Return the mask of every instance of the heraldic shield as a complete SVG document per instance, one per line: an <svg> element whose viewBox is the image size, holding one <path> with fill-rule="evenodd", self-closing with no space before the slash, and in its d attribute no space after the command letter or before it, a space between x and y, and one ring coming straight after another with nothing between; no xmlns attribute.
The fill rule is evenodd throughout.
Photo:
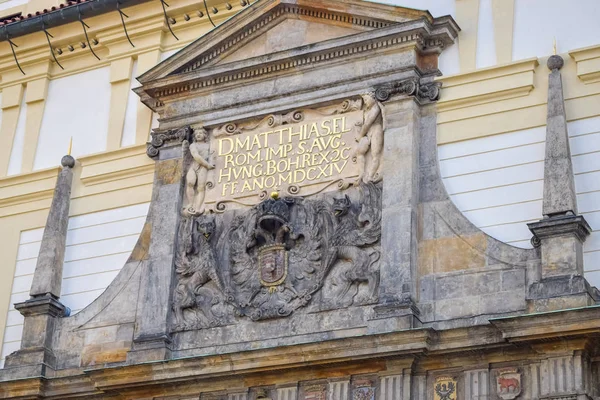
<svg viewBox="0 0 600 400"><path fill-rule="evenodd" d="M284 282L287 275L288 267L288 252L287 252L284 244L273 244L275 245L265 246L259 249L259 265L260 281L263 286L270 287L274 287L279 285Z"/></svg>

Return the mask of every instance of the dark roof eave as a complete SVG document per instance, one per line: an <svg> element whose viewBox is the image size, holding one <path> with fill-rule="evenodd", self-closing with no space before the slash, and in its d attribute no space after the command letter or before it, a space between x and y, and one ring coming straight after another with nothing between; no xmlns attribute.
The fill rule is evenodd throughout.
<svg viewBox="0 0 600 400"><path fill-rule="evenodd" d="M45 10L38 12L34 15L30 14L26 16L17 17L17 21L5 23L0 26L0 42L40 31L45 27L47 29L78 21L81 12L82 19L87 19L92 17L110 12L117 11L117 2L121 1L121 7L129 7L151 1L149 0L78 0L76 1L71 1L58 7L53 7L49 10Z"/></svg>

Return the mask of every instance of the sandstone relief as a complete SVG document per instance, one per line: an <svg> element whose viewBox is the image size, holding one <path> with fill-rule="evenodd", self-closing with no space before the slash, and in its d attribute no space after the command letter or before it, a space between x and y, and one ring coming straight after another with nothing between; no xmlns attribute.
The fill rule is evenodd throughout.
<svg viewBox="0 0 600 400"><path fill-rule="evenodd" d="M234 323L238 317L256 320L284 317L311 304L311 310L323 310L376 303L378 299L381 222L381 161L384 126L383 108L372 93L315 109L303 109L206 129L198 127L183 140L183 153L190 162L184 174L184 198L179 229L178 252L175 264L177 279L173 300L176 330L200 329Z"/></svg>
<svg viewBox="0 0 600 400"><path fill-rule="evenodd" d="M207 133L205 129L201 128L194 131L194 140L191 144L185 139L182 144L185 151L188 150L192 158L192 162L186 174L186 183L184 213L191 215L199 215L204 213L204 202L206 191L208 172L216 167L209 162L210 154L206 143Z"/></svg>
<svg viewBox="0 0 600 400"><path fill-rule="evenodd" d="M287 316L318 298L318 309L333 309L355 305L376 303L379 281L379 269L381 225L381 183L362 183L358 186L357 201L352 201L348 195L325 196L319 199L296 197L281 197L276 193L247 210L218 215L185 216L180 226L179 251L176 263L177 283L173 299L176 330L199 329L234 323L239 318L249 318L256 321Z"/></svg>
<svg viewBox="0 0 600 400"><path fill-rule="evenodd" d="M359 173L357 181L370 182L376 182L382 179L381 165L383 149L383 134L384 130L383 123L384 121L382 113L383 108L377 101L374 95L368 94L363 96L364 106L365 107L363 120L356 123L359 128L355 141L359 144L355 148L353 154L353 161L358 163ZM371 156L367 159L367 154Z"/></svg>
<svg viewBox="0 0 600 400"><path fill-rule="evenodd" d="M276 191L285 195L308 196L323 192L341 190L360 183L377 182L382 179L381 164L384 124L383 107L376 99L374 93L313 109L304 109L208 128L195 128L194 141L183 140L183 151L193 160L186 172L186 187L183 213L189 216L211 212L220 213L230 210L249 207L266 198L269 192Z"/></svg>

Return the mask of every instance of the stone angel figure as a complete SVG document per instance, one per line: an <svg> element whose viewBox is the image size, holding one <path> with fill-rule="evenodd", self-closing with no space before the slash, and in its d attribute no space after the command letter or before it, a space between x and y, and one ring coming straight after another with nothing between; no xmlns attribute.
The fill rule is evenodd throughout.
<svg viewBox="0 0 600 400"><path fill-rule="evenodd" d="M189 145L189 150L193 160L186 174L186 186L185 190L186 204L184 208L184 213L190 216L196 216L204 213L204 203L208 171L216 167L209 162L210 154L205 142L209 136L204 128L194 130L194 142L190 144L187 140L183 140L184 152Z"/></svg>
<svg viewBox="0 0 600 400"><path fill-rule="evenodd" d="M360 173L357 179L356 184L372 182L379 182L382 178L381 166L383 151L384 129L383 106L378 102L373 94L367 94L362 96L364 104L364 119L356 124L359 130L355 138L357 145L353 153L353 157L359 165L360 169ZM366 155L370 152L370 159L367 160Z"/></svg>

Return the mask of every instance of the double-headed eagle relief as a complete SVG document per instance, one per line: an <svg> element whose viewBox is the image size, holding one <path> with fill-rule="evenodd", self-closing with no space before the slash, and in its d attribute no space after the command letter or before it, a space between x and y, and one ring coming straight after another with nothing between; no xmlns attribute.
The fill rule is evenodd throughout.
<svg viewBox="0 0 600 400"><path fill-rule="evenodd" d="M378 299L381 225L381 151L383 144L383 124L382 107L371 94L316 110L303 110L271 116L255 122L226 125L211 129L199 129L192 144L184 143L184 151L188 151L189 166L185 172L185 197L180 225L176 266L177 281L173 297L176 330L200 329L231 324L245 318L256 321L288 316L300 309L315 312L376 303Z"/></svg>
<svg viewBox="0 0 600 400"><path fill-rule="evenodd" d="M248 210L231 215L208 215L184 218L180 228L180 251L176 263L178 282L173 296L177 329L197 329L234 323L236 318L247 317L255 321L288 316L298 309L312 304L314 311L325 310L377 302L379 271L381 219L381 184L361 183L358 187L358 200L353 202L348 195L318 199L305 199L298 197L280 197L275 194Z"/></svg>

